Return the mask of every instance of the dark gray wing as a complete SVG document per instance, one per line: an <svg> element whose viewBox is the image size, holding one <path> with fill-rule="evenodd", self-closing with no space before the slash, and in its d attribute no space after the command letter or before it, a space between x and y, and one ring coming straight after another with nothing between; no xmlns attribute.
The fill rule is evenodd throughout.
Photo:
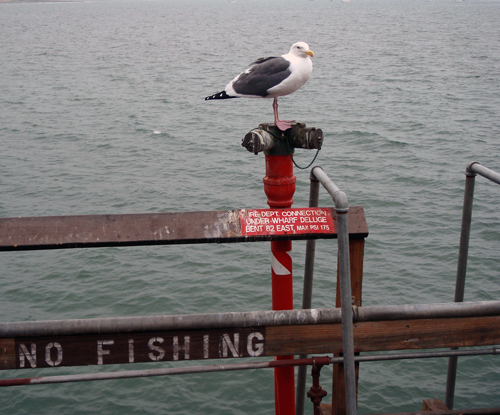
<svg viewBox="0 0 500 415"><path fill-rule="evenodd" d="M264 97L268 95L268 90L273 87L279 84L291 74L290 68L290 62L281 57L271 57L267 58L262 58L252 63L247 73L242 73L233 83L233 90L239 94L260 96Z"/></svg>

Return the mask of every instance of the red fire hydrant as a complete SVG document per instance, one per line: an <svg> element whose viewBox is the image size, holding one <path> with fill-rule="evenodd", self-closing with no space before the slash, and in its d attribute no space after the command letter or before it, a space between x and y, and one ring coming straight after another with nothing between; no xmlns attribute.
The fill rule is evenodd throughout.
<svg viewBox="0 0 500 415"><path fill-rule="evenodd" d="M323 132L319 129L306 127L305 123L295 123L284 134L272 124L263 124L246 134L242 141L242 145L249 151L255 154L264 151L266 160L266 175L263 180L264 184L264 190L268 198L268 204L271 209L284 209L292 207L295 188L296 178L293 174L293 154L295 148L312 149L321 149L323 138ZM292 260L290 254L292 247L291 241L271 241L272 263L272 310L289 310L293 308ZM295 415L295 400L294 367L280 367L275 369L275 415ZM293 359L295 356L278 356L276 360Z"/></svg>
<svg viewBox="0 0 500 415"><path fill-rule="evenodd" d="M293 151L285 147L284 151L270 151L271 154L266 154L266 175L263 180L264 184L264 190L268 198L267 202L271 209L279 209L290 208L293 203L293 195L295 191L296 178L293 174L293 164L292 157ZM272 310L288 310L293 309L293 294L292 261L290 254L292 247L292 241L271 241L272 264ZM275 368L275 415L295 415L295 398L294 367ZM293 356L279 356L275 359L293 359ZM289 154L281 154L273 155L272 153L284 153L289 152Z"/></svg>

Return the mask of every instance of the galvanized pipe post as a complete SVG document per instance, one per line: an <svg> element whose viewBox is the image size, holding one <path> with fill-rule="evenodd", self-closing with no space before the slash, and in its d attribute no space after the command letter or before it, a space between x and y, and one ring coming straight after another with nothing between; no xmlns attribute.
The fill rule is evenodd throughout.
<svg viewBox="0 0 500 415"><path fill-rule="evenodd" d="M320 167L313 167L312 172L329 193L333 200L337 214L338 256L338 263L341 298L342 330L344 363L346 415L355 415L357 411L356 404L356 390L355 373L354 350L353 327L353 316L350 273L349 243L348 224L348 218L347 214L349 209L347 196L334 183L324 172Z"/></svg>
<svg viewBox="0 0 500 415"><path fill-rule="evenodd" d="M316 239L311 240L307 240L306 246L304 278L303 293L302 309L312 309L312 294L313 282L314 264L316 245ZM296 415L303 415L304 409L306 382L307 368L304 366L299 366L298 370L296 396ZM309 207L318 207L319 195L319 180L310 172L310 184ZM299 359L307 358L307 355L300 355Z"/></svg>
<svg viewBox="0 0 500 415"><path fill-rule="evenodd" d="M465 174L466 175L464 196L460 240L454 302L463 302L464 296L466 273L470 235L474 193L475 177L478 174L500 185L500 174L484 167L476 162L472 162L466 167ZM457 356L449 357L445 398L445 404L448 409L452 410L453 406L458 358Z"/></svg>
<svg viewBox="0 0 500 415"><path fill-rule="evenodd" d="M264 190L268 198L267 202L271 209L283 209L292 207L296 178L293 174L293 164L292 160L293 150L283 140L279 140L272 149L265 152L266 170L266 175L263 180L264 184ZM271 241L272 265L272 304L273 310L293 310L293 294L292 261L290 254L292 247L291 241ZM275 368L275 415L295 415L295 395L294 366ZM277 127L268 127L275 136L282 134ZM293 356L278 356L275 360L293 359Z"/></svg>
<svg viewBox="0 0 500 415"><path fill-rule="evenodd" d="M346 391L346 415L356 415L356 389L355 374L354 351L353 326L352 296L351 291L348 229L347 204L344 211L337 203L336 208L338 216L338 259L340 280L342 323L343 349L344 357L344 368Z"/></svg>
<svg viewBox="0 0 500 415"><path fill-rule="evenodd" d="M454 302L463 302L465 283L467 262L470 234L473 203L473 198L476 173L472 172L470 164L466 169L465 174L466 176L465 185L460 240ZM452 411L453 406L458 358L456 355L449 358L448 365L445 399L445 406Z"/></svg>

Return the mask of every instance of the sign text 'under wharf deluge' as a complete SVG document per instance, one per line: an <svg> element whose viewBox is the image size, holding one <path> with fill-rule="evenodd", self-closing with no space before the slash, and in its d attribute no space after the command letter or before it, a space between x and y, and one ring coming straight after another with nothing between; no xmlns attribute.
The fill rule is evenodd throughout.
<svg viewBox="0 0 500 415"><path fill-rule="evenodd" d="M299 208L295 209L250 209L242 210L240 214L242 234L247 236L254 235L283 235L287 234L330 233L335 233L333 220L330 209L324 208Z"/></svg>

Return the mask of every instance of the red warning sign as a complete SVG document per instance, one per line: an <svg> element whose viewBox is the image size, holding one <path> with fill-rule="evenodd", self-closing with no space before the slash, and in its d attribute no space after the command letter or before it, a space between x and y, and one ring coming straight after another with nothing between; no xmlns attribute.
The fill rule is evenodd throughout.
<svg viewBox="0 0 500 415"><path fill-rule="evenodd" d="M291 208L282 210L276 209L259 209L241 210L240 215L242 234L250 236L255 235L273 235L296 234L319 233L335 233L333 220L330 209L326 208Z"/></svg>

